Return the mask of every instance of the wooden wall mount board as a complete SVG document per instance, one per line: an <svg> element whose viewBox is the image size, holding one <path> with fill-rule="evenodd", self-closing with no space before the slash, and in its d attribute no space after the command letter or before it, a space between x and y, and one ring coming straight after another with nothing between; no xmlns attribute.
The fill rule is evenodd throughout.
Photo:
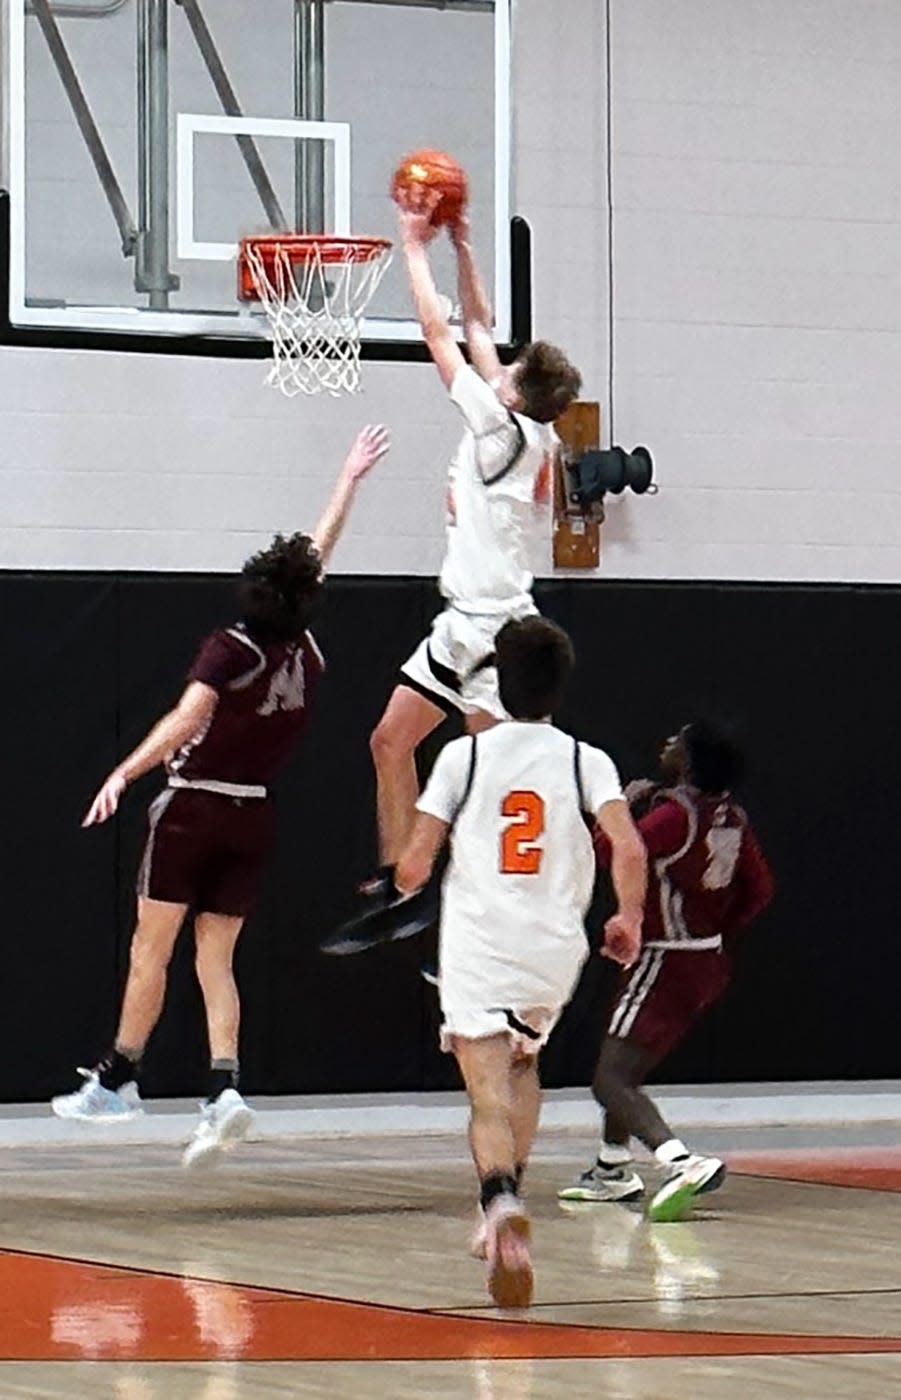
<svg viewBox="0 0 901 1400"><path fill-rule="evenodd" d="M555 466L553 557L555 568L597 568L600 556L600 523L603 518L603 508L595 507L585 510L573 505L567 498L567 485L564 462L579 457L586 449L599 447L600 441L600 404L595 401L576 401L556 420L555 427L563 445Z"/></svg>
<svg viewBox="0 0 901 1400"><path fill-rule="evenodd" d="M592 569L598 567L600 556L600 529L598 521L585 518L580 512L555 519L553 542L553 562L555 568L579 568Z"/></svg>

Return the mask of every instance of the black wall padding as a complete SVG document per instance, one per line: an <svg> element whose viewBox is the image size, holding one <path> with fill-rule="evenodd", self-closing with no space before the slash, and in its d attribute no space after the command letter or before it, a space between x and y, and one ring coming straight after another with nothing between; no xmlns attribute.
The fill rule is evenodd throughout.
<svg viewBox="0 0 901 1400"><path fill-rule="evenodd" d="M898 702L891 656L901 614L901 590L887 588L552 581L538 587L541 608L568 628L578 648L578 675L562 724L613 753L625 779L652 770L660 741L695 711L724 713L739 724L752 758L746 800L777 874L778 901L748 939L743 976L731 994L672 1058L659 1077L674 1082L901 1077L896 998L901 975L894 851L901 759L893 728ZM1 864L6 916L0 1047L0 1099L33 1101L75 1084L74 1066L93 1062L110 1040L127 956L146 804L160 785L156 774L129 793L118 821L85 833L78 824L101 778L176 698L201 635L232 617L229 579L191 575L100 575L0 574L5 802ZM313 727L279 791L280 837L265 891L238 949L244 1009L244 1085L252 1094L410 1090L457 1085L453 1064L438 1052L435 995L418 976L424 949L412 942L344 961L320 958L316 940L351 911L355 885L375 864L374 787L367 738L390 692L399 665L419 639L439 603L430 581L388 578L334 578L316 630L330 665ZM147 1054L145 1084L150 1095L198 1094L206 1058L202 1014L187 930L173 959L167 1007ZM550 1085L588 1082L615 977L609 965L595 957L543 1060ZM591 923L600 925L609 896L601 882Z"/></svg>

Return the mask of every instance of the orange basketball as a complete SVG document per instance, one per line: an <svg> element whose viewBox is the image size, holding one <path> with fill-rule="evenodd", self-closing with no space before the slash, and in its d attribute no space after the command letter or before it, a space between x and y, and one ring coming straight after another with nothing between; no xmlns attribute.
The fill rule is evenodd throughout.
<svg viewBox="0 0 901 1400"><path fill-rule="evenodd" d="M431 223L437 227L453 222L465 207L468 197L467 177L462 167L452 156L438 150L424 149L407 156L401 162L394 174L391 189L392 198L401 206L416 207L419 192L440 196L431 217Z"/></svg>

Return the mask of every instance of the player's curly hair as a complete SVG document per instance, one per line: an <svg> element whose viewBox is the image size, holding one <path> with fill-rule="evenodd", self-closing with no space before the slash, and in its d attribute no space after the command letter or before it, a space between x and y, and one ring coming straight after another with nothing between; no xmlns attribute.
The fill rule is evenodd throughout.
<svg viewBox="0 0 901 1400"><path fill-rule="evenodd" d="M539 422L552 422L578 397L582 383L581 374L570 362L562 350L544 341L537 341L526 346L519 358L520 367L516 379L516 386L522 402L525 415Z"/></svg>
<svg viewBox="0 0 901 1400"><path fill-rule="evenodd" d="M287 538L278 533L268 548L250 557L244 564L238 590L243 619L250 633L261 642L296 641L308 627L323 580L322 562L312 538L305 534L297 533Z"/></svg>
<svg viewBox="0 0 901 1400"><path fill-rule="evenodd" d="M523 619L507 621L494 638L500 698L504 707L513 718L524 720L540 720L553 714L561 704L575 661L575 653L571 640L565 631L554 623L540 616L530 616Z"/></svg>
<svg viewBox="0 0 901 1400"><path fill-rule="evenodd" d="M738 745L725 726L709 718L699 718L686 725L681 732L691 783L703 792L714 795L734 789L741 783L745 770L744 757Z"/></svg>

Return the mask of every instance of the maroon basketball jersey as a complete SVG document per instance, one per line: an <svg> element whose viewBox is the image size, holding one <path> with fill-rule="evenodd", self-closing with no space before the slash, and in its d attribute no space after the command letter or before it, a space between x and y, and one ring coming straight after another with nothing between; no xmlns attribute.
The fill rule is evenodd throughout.
<svg viewBox="0 0 901 1400"><path fill-rule="evenodd" d="M267 786L284 765L307 723L313 693L324 666L322 655L309 632L296 642L259 645L241 624L214 632L203 642L187 678L213 687L218 693L218 702L209 726L181 748L167 766L170 777L200 784L208 782L248 786Z"/></svg>
<svg viewBox="0 0 901 1400"><path fill-rule="evenodd" d="M666 853L655 853L649 843L649 880L644 922L644 942L668 945L716 939L744 923L769 900L762 887L770 876L743 809L726 794L715 797L686 786L659 791L647 816L639 823L640 829L666 819L663 804L670 804L671 817L682 826L682 840Z"/></svg>

